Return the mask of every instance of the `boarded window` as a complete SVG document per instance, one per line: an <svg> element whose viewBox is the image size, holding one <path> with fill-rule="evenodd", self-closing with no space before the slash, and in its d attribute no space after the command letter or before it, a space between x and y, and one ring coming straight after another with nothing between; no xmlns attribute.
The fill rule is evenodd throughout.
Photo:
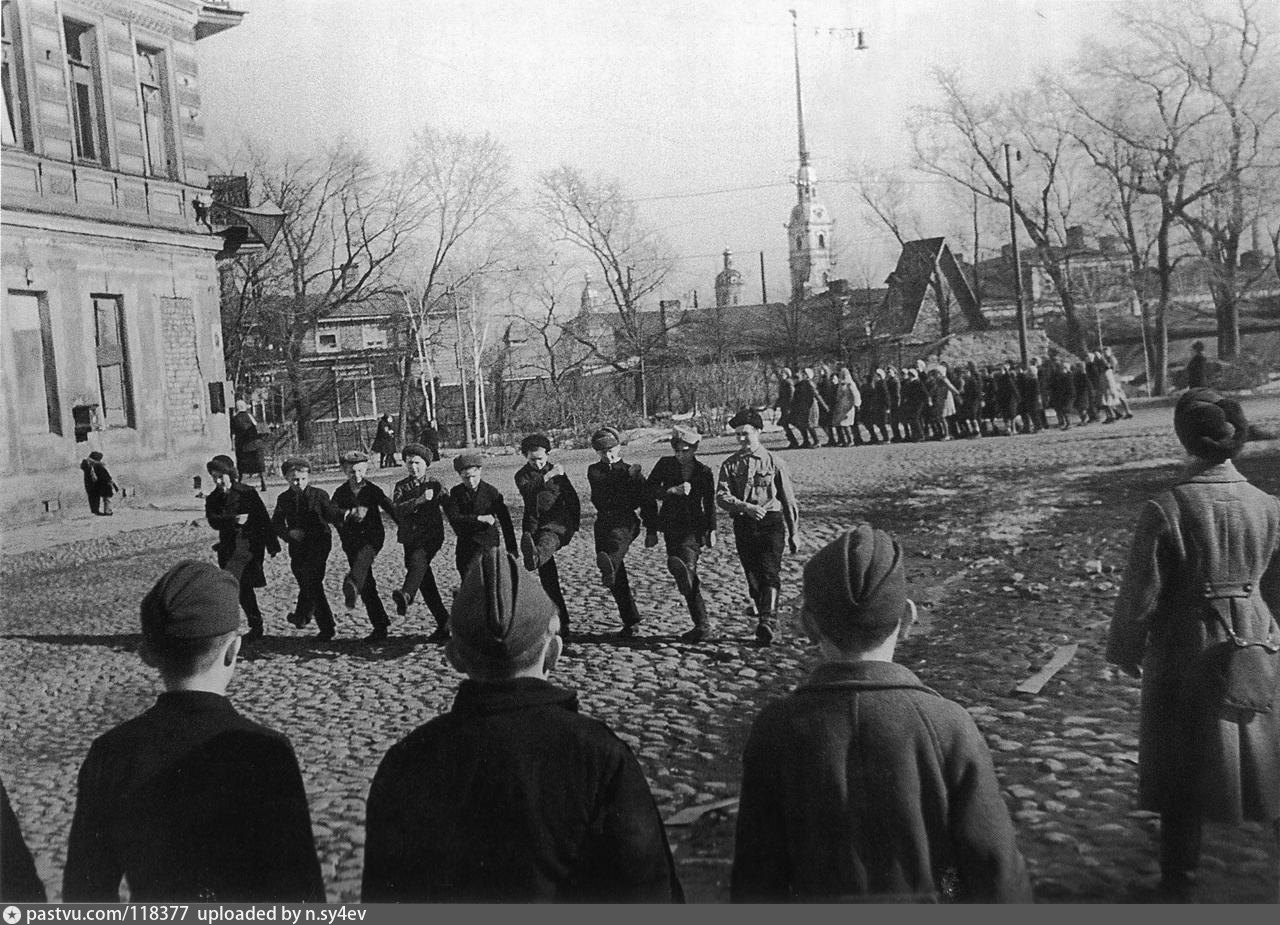
<svg viewBox="0 0 1280 925"><path fill-rule="evenodd" d="M137 45L137 63L142 110L146 172L152 176L171 177L175 174L170 153L172 148L172 126L167 91L165 62L162 50Z"/></svg>
<svg viewBox="0 0 1280 925"><path fill-rule="evenodd" d="M96 161L109 166L105 127L106 121L102 98L101 70L94 27L64 18L63 29L67 56L68 78L71 94L75 152L78 158Z"/></svg>
<svg viewBox="0 0 1280 925"><path fill-rule="evenodd" d="M108 427L136 427L128 347L126 341L122 299L118 296L95 294L92 298L96 344L96 355L101 402L100 408L103 424Z"/></svg>
<svg viewBox="0 0 1280 925"><path fill-rule="evenodd" d="M23 434L62 433L62 427L50 317L47 302L41 294L8 292L5 298L4 312L8 322L11 351L9 361L14 372L16 407L19 428Z"/></svg>

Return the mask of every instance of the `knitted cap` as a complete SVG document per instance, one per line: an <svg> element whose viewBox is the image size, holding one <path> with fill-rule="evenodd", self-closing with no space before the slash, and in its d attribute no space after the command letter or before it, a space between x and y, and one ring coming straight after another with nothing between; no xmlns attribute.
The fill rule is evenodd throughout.
<svg viewBox="0 0 1280 925"><path fill-rule="evenodd" d="M551 621L558 616L558 611L543 589L536 575L523 569L515 557L495 546L476 554L454 601L449 622L452 633L451 643L467 665L492 670L518 666L522 656L527 656L534 647L543 643L550 631Z"/></svg>
<svg viewBox="0 0 1280 925"><path fill-rule="evenodd" d="M239 626L239 584L234 576L210 563L189 559L175 564L152 588L143 599L140 606L141 628L145 640L153 649L160 650L182 644L181 641L212 637L237 630Z"/></svg>
<svg viewBox="0 0 1280 925"><path fill-rule="evenodd" d="M1222 461L1237 456L1247 440L1248 425L1241 404L1211 389L1199 388L1189 390L1181 396L1174 410L1174 427L1179 440L1188 452L1198 457L1213 461Z"/></svg>
<svg viewBox="0 0 1280 925"><path fill-rule="evenodd" d="M863 521L823 548L806 563L803 572L804 609L814 625L831 642L845 649L852 644L855 631L883 630L886 637L898 624L906 608L906 587L900 546L889 534Z"/></svg>

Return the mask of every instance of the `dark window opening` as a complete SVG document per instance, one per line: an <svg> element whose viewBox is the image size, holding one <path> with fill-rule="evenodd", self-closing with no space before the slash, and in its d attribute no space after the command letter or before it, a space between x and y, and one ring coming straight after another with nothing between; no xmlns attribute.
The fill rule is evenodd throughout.
<svg viewBox="0 0 1280 925"><path fill-rule="evenodd" d="M119 296L95 295L93 301L101 414L104 425L108 427L136 427L130 365L125 334L125 325L122 300Z"/></svg>
<svg viewBox="0 0 1280 925"><path fill-rule="evenodd" d="M2 87L4 106L3 144L20 146L28 150L32 150L33 142L30 130L31 123L21 43L17 27L16 6L11 0L5 0L0 6L0 43L3 47L2 72Z"/></svg>
<svg viewBox="0 0 1280 925"><path fill-rule="evenodd" d="M8 359L14 374L18 424L23 434L63 433L50 314L47 300L42 293L7 292L4 307L10 333L12 355Z"/></svg>
<svg viewBox="0 0 1280 925"><path fill-rule="evenodd" d="M93 27L64 18L63 27L71 93L73 131L76 157L83 159L98 161L108 166L105 126L105 114L102 103L100 70Z"/></svg>
<svg viewBox="0 0 1280 925"><path fill-rule="evenodd" d="M209 382L208 386L210 413L215 414L226 413L226 404L224 382Z"/></svg>

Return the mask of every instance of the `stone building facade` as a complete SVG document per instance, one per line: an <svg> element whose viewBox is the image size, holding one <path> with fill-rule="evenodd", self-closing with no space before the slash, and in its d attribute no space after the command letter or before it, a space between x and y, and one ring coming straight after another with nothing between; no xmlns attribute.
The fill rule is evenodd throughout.
<svg viewBox="0 0 1280 925"><path fill-rule="evenodd" d="M243 14L211 0L3 0L5 121L2 156L3 375L0 379L3 437L0 441L1 518L19 522L72 503L80 492L79 460L100 449L118 482L143 494L173 489L203 469L204 460L230 446L215 255L224 243L198 223L197 212L209 201L206 144L201 116L195 42L237 24Z"/></svg>

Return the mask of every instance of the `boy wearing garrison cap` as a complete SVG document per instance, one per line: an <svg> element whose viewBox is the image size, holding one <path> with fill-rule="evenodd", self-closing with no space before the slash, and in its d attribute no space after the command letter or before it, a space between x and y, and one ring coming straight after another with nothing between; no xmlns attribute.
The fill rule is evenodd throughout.
<svg viewBox="0 0 1280 925"><path fill-rule="evenodd" d="M667 555L667 566L688 606L694 627L680 637L686 642L697 642L706 639L713 631L701 594L697 566L701 547L713 548L715 544L716 513L714 476L709 468L695 457L701 436L696 430L678 426L673 429L670 440L673 455L660 458L648 476L647 485L659 507L655 521L656 530L651 529L646 539L646 546L656 545L656 531L663 533Z"/></svg>
<svg viewBox="0 0 1280 925"><path fill-rule="evenodd" d="M263 617L256 596L255 588L266 587L263 565L266 553L276 556L281 548L264 503L256 490L240 480L234 461L228 455L220 454L211 458L205 467L214 480L214 488L206 497L205 507L207 523L218 532L218 541L213 548L217 555L219 567L231 574L239 584L239 598L250 628L242 641L247 644L264 637Z"/></svg>
<svg viewBox="0 0 1280 925"><path fill-rule="evenodd" d="M514 480L523 501L521 549L525 569L538 572L541 585L560 612L559 626L562 639L569 637L569 616L560 585L555 554L568 543L580 527L580 500L564 470L549 459L550 441L543 433L527 435L521 442L520 451L528 462L515 473Z"/></svg>
<svg viewBox="0 0 1280 925"><path fill-rule="evenodd" d="M445 652L454 668L466 674L450 712L428 721L391 748L377 770L368 796L362 902L672 902L683 898L660 816L636 757L603 723L578 714L577 696L546 681L562 650L556 606L514 557L492 546L475 556L452 609L453 634Z"/></svg>
<svg viewBox="0 0 1280 925"><path fill-rule="evenodd" d="M631 591L625 564L625 556L631 544L639 535L641 523L653 531L657 506L646 486L640 466L622 461L620 435L615 428L603 427L592 435L591 444L600 459L587 468L592 503L598 510L593 532L602 585L613 594L623 623L622 636L631 637L641 619Z"/></svg>
<svg viewBox="0 0 1280 925"><path fill-rule="evenodd" d="M380 511L384 511L396 522L396 511L382 488L367 479L368 457L362 452L353 450L343 454L341 461L347 480L335 490L332 501L345 514L337 527L341 544L349 563L349 571L343 581L344 603L349 610L354 608L357 598L363 601L372 629L365 641L374 642L388 638L389 617L380 598L372 566L384 543L385 533Z"/></svg>
<svg viewBox="0 0 1280 925"><path fill-rule="evenodd" d="M240 649L237 580L211 564L184 559L168 571L147 594L140 607L144 662L159 671L165 690L150 709L95 739L81 768L64 873L63 900L79 902L117 902L122 877L127 880L132 902L324 902L325 893L314 845L306 793L294 751L286 737L239 715L225 695Z"/></svg>
<svg viewBox="0 0 1280 925"><path fill-rule="evenodd" d="M285 619L299 629L311 622L313 611L319 632L315 638L325 643L334 638L336 630L334 617L323 584L332 542L331 524L341 523L346 513L334 505L325 491L309 484L310 464L304 457L289 457L282 463L282 473L290 486L278 496L271 522L278 537L286 541L289 552L291 569L299 588L294 612L288 614Z"/></svg>
<svg viewBox="0 0 1280 925"><path fill-rule="evenodd" d="M517 547L512 519L501 493L482 478L484 459L481 453L464 453L454 458L453 465L461 480L444 499L444 512L457 536L455 560L460 577L464 579L472 559L483 550L496 547L504 543L508 553L517 555Z"/></svg>
<svg viewBox="0 0 1280 925"><path fill-rule="evenodd" d="M780 589L780 570L784 546L795 554L797 548L798 506L788 470L781 460L761 445L760 434L763 424L758 412L744 408L729 421L741 448L723 461L719 472L716 496L717 504L732 515L736 547L746 576L754 613L757 617L756 641L767 646L774 638L774 622Z"/></svg>
<svg viewBox="0 0 1280 925"><path fill-rule="evenodd" d="M449 639L449 613L442 600L431 564L444 542L442 507L445 493L442 483L426 476L431 460L431 451L422 444L407 444L400 453L409 474L394 485L392 497L398 520L397 540L403 545L406 575L401 588L393 590L392 595L398 615L403 616L419 591L436 621L437 627L427 639L432 643L442 643Z"/></svg>
<svg viewBox="0 0 1280 925"><path fill-rule="evenodd" d="M818 552L804 567L803 627L820 648L822 661L795 692L764 707L754 723L745 748L731 887L732 901L910 901L1031 902L1030 884L986 743L966 709L924 686L912 672L892 661L900 634L914 618L914 606L907 600L901 548L888 534L862 522Z"/></svg>

